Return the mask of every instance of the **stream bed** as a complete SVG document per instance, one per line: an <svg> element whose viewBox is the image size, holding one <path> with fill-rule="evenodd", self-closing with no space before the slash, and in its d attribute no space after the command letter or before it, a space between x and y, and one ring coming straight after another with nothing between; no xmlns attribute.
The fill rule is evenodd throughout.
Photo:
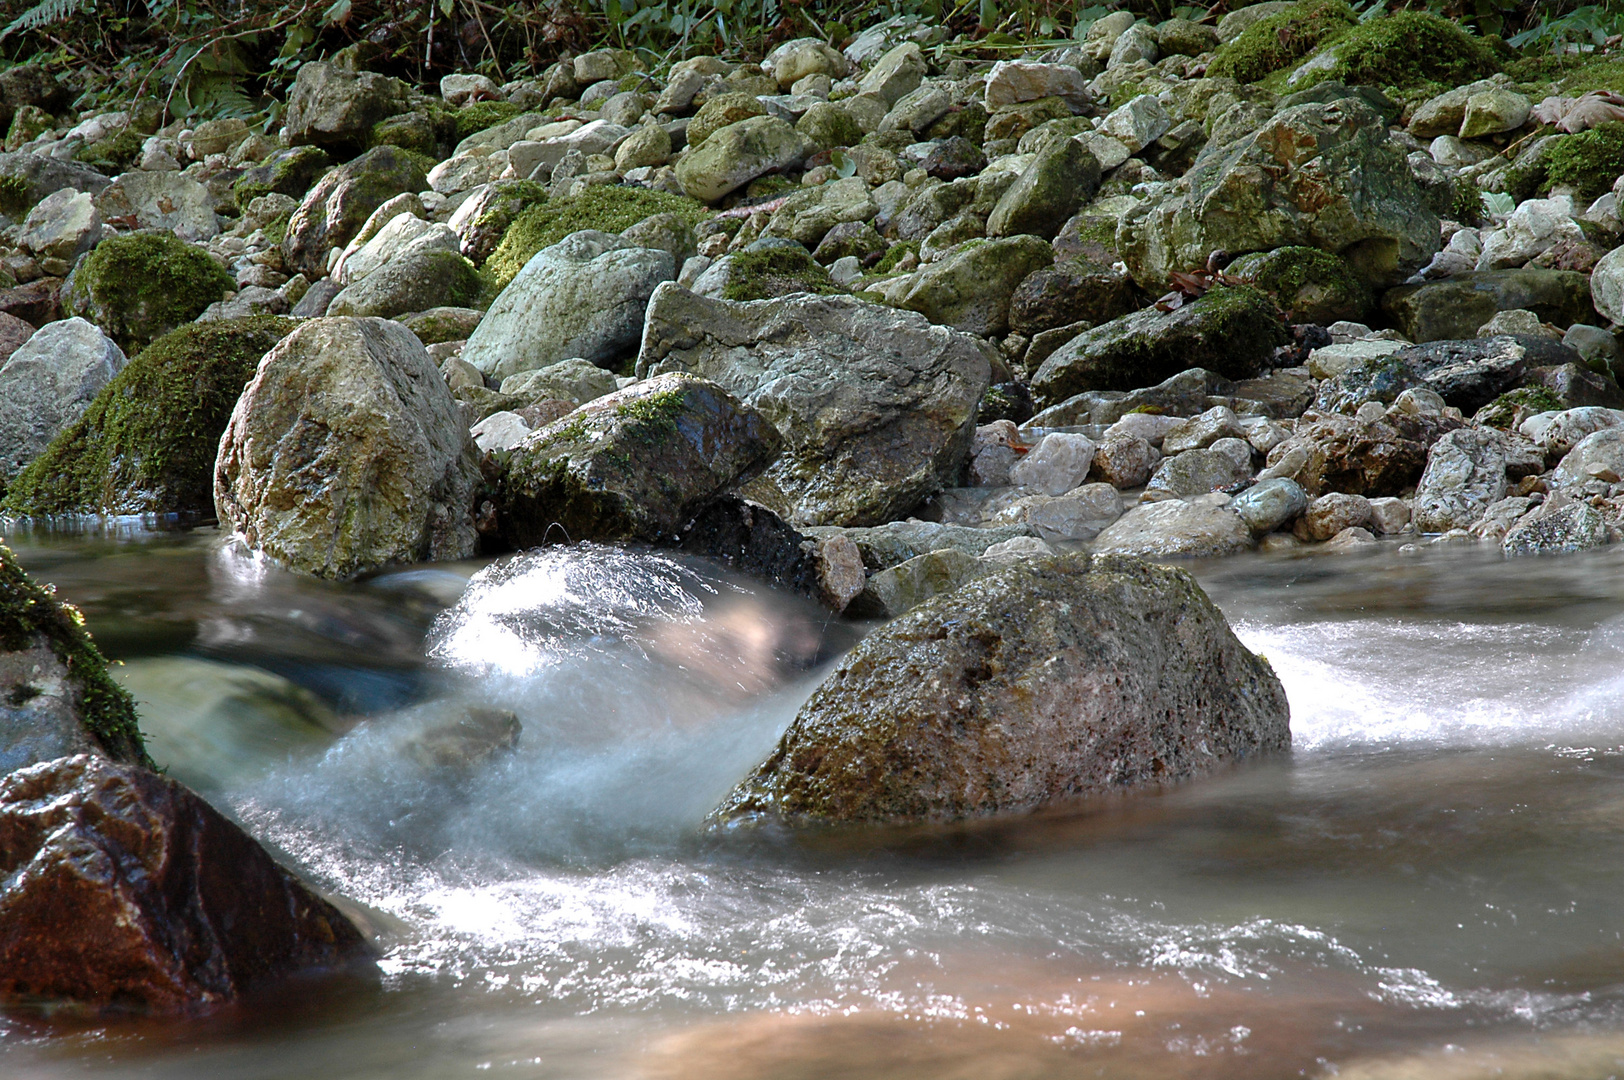
<svg viewBox="0 0 1624 1080"><path fill-rule="evenodd" d="M770 750L820 676L864 629L699 561L585 545L331 585L297 579L223 550L214 529L159 533L119 521L87 532L10 536L24 566L76 604L144 708L153 754L381 935L378 974L313 981L197 1018L167 1020L14 1013L0 1018L0 1075L13 1078L615 1078L619 1080L1018 1080L1071 1077L1611 1077L1624 1068L1624 551L1513 561L1468 546L1294 558L1251 556L1191 567L1246 643L1276 666L1291 700L1294 752L1155 795L964 827L788 835L773 830L707 831L704 816ZM511 750L479 734L512 715L523 729Z"/></svg>

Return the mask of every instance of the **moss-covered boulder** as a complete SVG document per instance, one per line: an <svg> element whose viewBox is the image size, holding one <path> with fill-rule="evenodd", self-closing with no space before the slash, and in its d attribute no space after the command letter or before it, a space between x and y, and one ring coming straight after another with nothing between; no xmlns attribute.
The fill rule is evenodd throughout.
<svg viewBox="0 0 1624 1080"><path fill-rule="evenodd" d="M1053 262L1054 254L1051 246L1035 236L1019 235L1003 239L966 242L945 257L919 271L896 304L927 316L932 322L982 336L1001 335L1007 331L1011 298L1017 288L1029 275Z"/></svg>
<svg viewBox="0 0 1624 1080"><path fill-rule="evenodd" d="M1233 762L1290 748L1289 711L1284 690L1268 663L1242 646L1218 610L1186 572L1131 559L1073 554L1020 561L925 602L862 641L807 701L771 756L724 801L711 820L719 825L762 817L797 824L937 822L1035 810L1080 797L1154 788L1199 776Z"/></svg>
<svg viewBox="0 0 1624 1080"><path fill-rule="evenodd" d="M490 293L500 293L536 253L573 233L587 229L618 234L654 214L674 213L695 225L709 214L697 201L666 192L613 185L597 185L579 194L530 207L515 217L482 269Z"/></svg>
<svg viewBox="0 0 1624 1080"><path fill-rule="evenodd" d="M76 160L108 176L116 176L132 168L140 156L143 142L142 136L128 127L81 147L73 156Z"/></svg>
<svg viewBox="0 0 1624 1080"><path fill-rule="evenodd" d="M481 295L483 283L473 264L457 252L444 250L421 250L406 253L346 287L331 301L326 314L333 316L370 316L390 318L443 305L465 307L473 305Z"/></svg>
<svg viewBox="0 0 1624 1080"><path fill-rule="evenodd" d="M420 163L408 152L392 146L379 146L322 177L305 196L290 220L281 248L287 265L313 279L325 276L328 254L334 247L342 249L359 231L373 211L390 198L405 193L417 193L428 189L427 177Z"/></svg>
<svg viewBox="0 0 1624 1080"><path fill-rule="evenodd" d="M1081 322L1093 327L1136 311L1145 301L1130 277L1121 269L1083 257L1058 261L1031 274L1020 283L1011 298L1009 320L1011 330L1029 336Z"/></svg>
<svg viewBox="0 0 1624 1080"><path fill-rule="evenodd" d="M1545 177L1542 189L1547 191L1556 186L1568 186L1576 190L1582 201L1590 201L1611 190L1614 182L1624 171L1624 123L1611 122L1577 134L1552 140L1543 158Z"/></svg>
<svg viewBox="0 0 1624 1080"><path fill-rule="evenodd" d="M200 248L189 245L169 234L153 231L106 239L78 264L63 289L63 308L96 324L130 356L158 338L195 318L236 286L232 276Z"/></svg>
<svg viewBox="0 0 1624 1080"><path fill-rule="evenodd" d="M726 282L720 294L724 299L742 301L767 299L798 293L829 295L844 293L845 289L834 282L825 268L817 263L803 248L786 246L744 251L726 258Z"/></svg>
<svg viewBox="0 0 1624 1080"><path fill-rule="evenodd" d="M783 120L772 116L755 116L720 128L699 147L690 149L676 166L676 174L685 194L701 202L714 203L736 190L762 177L798 167L815 148L811 141Z"/></svg>
<svg viewBox="0 0 1624 1080"><path fill-rule="evenodd" d="M1349 86L1363 85L1395 90L1453 87L1483 79L1500 70L1500 60L1484 41L1468 33L1458 22L1423 11L1400 11L1387 16L1368 19L1328 42L1287 80L1294 89L1304 89L1321 80L1337 80Z"/></svg>
<svg viewBox="0 0 1624 1080"><path fill-rule="evenodd" d="M14 515L173 513L206 516L213 515L212 476L216 451L232 409L263 355L294 327L290 320L263 317L186 325L158 339L125 366L95 398L81 418L58 435L43 454L16 478L0 507Z"/></svg>
<svg viewBox="0 0 1624 1080"><path fill-rule="evenodd" d="M667 540L677 536L703 502L753 478L777 457L783 441L769 420L712 381L673 372L593 400L527 438L513 452L499 487L498 511L504 540L521 548L557 540Z"/></svg>
<svg viewBox="0 0 1624 1080"><path fill-rule="evenodd" d="M1276 348L1291 341L1279 308L1268 296L1248 286L1216 288L1197 300L1168 313L1150 307L1084 332L1047 357L1032 379L1033 398L1042 406L1054 405L1080 392L1095 390L1130 390L1151 386L1189 368L1204 368L1230 379L1250 379L1262 373Z"/></svg>
<svg viewBox="0 0 1624 1080"><path fill-rule="evenodd" d="M456 138L459 142L477 133L510 121L522 114L524 110L516 104L505 101L481 101L468 104L453 114Z"/></svg>
<svg viewBox="0 0 1624 1080"><path fill-rule="evenodd" d="M151 766L139 731L134 699L109 676L107 663L89 636L79 611L57 599L52 588L38 584L21 568L12 550L0 544L0 776L36 763L82 753L100 753L124 763Z"/></svg>
<svg viewBox="0 0 1624 1080"><path fill-rule="evenodd" d="M1293 66L1316 49L1321 43L1339 36L1358 24L1358 17L1343 0L1301 0L1288 9L1255 22L1236 37L1220 47L1207 70L1208 76L1230 78L1243 82L1256 82L1273 73Z"/></svg>
<svg viewBox="0 0 1624 1080"><path fill-rule="evenodd" d="M363 148L374 125L385 118L408 110L411 105L411 93L406 83L371 71L358 71L339 63L324 61L311 61L300 65L293 87L288 96L286 123L290 145L321 145L344 155Z"/></svg>
<svg viewBox="0 0 1624 1080"><path fill-rule="evenodd" d="M477 265L483 265L495 250L512 223L524 209L548 201L548 192L544 186L529 180L501 180L481 187L470 193L448 222L461 238L461 251Z"/></svg>
<svg viewBox="0 0 1624 1080"><path fill-rule="evenodd" d="M259 164L245 171L233 184L233 193L239 207L245 210L254 199L270 193L276 193L300 200L332 163L330 156L318 147L302 146L276 150Z"/></svg>
<svg viewBox="0 0 1624 1080"><path fill-rule="evenodd" d="M701 146L715 132L724 127L752 117L765 115L767 109L752 95L736 92L717 94L707 101L690 121L686 131L687 146L691 149Z"/></svg>
<svg viewBox="0 0 1624 1080"><path fill-rule="evenodd" d="M1228 276L1265 292L1281 306L1289 322L1325 325L1341 320L1362 320L1375 302L1371 291L1341 258L1315 248L1297 246L1250 254L1237 259L1226 271Z"/></svg>
<svg viewBox="0 0 1624 1080"><path fill-rule="evenodd" d="M484 313L471 307L447 306L437 306L407 315L399 320L426 345L466 340L477 327Z"/></svg>

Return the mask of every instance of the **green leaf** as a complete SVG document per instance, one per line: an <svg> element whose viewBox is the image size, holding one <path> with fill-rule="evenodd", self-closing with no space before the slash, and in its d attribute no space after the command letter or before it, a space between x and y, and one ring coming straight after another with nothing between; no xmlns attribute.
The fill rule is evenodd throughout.
<svg viewBox="0 0 1624 1080"><path fill-rule="evenodd" d="M456 0L439 0L438 7L443 17L450 18L454 15Z"/></svg>

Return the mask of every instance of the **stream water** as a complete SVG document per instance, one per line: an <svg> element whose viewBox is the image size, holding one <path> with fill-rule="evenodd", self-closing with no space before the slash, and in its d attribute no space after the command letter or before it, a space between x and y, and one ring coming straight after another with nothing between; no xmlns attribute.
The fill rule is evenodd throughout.
<svg viewBox="0 0 1624 1080"><path fill-rule="evenodd" d="M1294 752L1154 796L965 828L806 835L707 833L704 815L771 747L823 670L861 634L801 602L695 562L589 546L396 574L345 587L301 581L220 551L213 530L160 534L117 525L89 534L12 536L22 563L76 604L138 694L177 693L176 670L204 688L242 675L286 687L287 713L218 710L192 722L152 717L154 754L383 935L379 975L307 983L203 1017L167 1021L16 1014L0 1017L0 1075L15 1078L483 1077L1005 1080L1059 1077L1611 1077L1624 1070L1624 551L1511 562L1464 547L1305 558L1242 558L1193 568L1245 641L1272 661L1291 698ZM478 736L443 754L446 725L506 709L523 725L516 748L483 756Z"/></svg>

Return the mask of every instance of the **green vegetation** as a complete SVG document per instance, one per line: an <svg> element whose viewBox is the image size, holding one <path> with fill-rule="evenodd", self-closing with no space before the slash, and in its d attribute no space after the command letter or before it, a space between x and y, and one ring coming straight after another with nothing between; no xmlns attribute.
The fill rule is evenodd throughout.
<svg viewBox="0 0 1624 1080"><path fill-rule="evenodd" d="M1300 0L1293 8L1262 20L1219 49L1207 71L1210 76L1232 78L1245 83L1256 82L1275 72L1293 67L1324 43L1337 37L1358 24L1358 17L1343 0Z"/></svg>
<svg viewBox="0 0 1624 1080"><path fill-rule="evenodd" d="M17 176L0 176L0 212L12 217L20 217L26 213L30 206L32 195L31 187L27 181Z"/></svg>
<svg viewBox="0 0 1624 1080"><path fill-rule="evenodd" d="M63 431L12 483L0 508L12 515L175 513L213 516L213 467L218 446L234 406L261 359L295 325L291 320L262 317L189 324L159 339L128 363L91 403L82 417Z"/></svg>
<svg viewBox="0 0 1624 1080"><path fill-rule="evenodd" d="M1610 190L1615 179L1624 172L1624 122L1611 122L1581 133L1553 141L1545 156L1545 190L1561 185L1572 186L1587 202Z"/></svg>
<svg viewBox="0 0 1624 1080"><path fill-rule="evenodd" d="M662 191L609 185L592 186L580 195L562 198L528 208L515 218L482 269L489 295L494 296L506 287L535 253L580 230L589 229L618 233L656 213L676 213L693 225L709 215L705 207L691 199Z"/></svg>
<svg viewBox="0 0 1624 1080"><path fill-rule="evenodd" d="M1342 258L1316 248L1293 246L1241 257L1228 268L1229 275L1266 293L1284 309L1290 322L1304 322L1324 325L1340 320L1362 318L1372 305L1373 299L1368 289Z"/></svg>
<svg viewBox="0 0 1624 1080"><path fill-rule="evenodd" d="M1334 41L1337 59L1324 76L1352 85L1371 85L1387 89L1406 89L1433 85L1455 86L1482 79L1500 70L1501 65L1494 51L1455 22L1427 12L1403 11L1384 18L1367 20Z"/></svg>
<svg viewBox="0 0 1624 1080"><path fill-rule="evenodd" d="M82 147L75 155L75 159L113 177L132 168L140 155L143 138L134 131L127 128L118 133Z"/></svg>
<svg viewBox="0 0 1624 1080"><path fill-rule="evenodd" d="M1475 422L1508 431L1517 419L1519 411L1524 416L1534 413L1562 410L1565 406L1559 397L1547 388L1538 386L1515 389L1504 394L1478 411L1473 418Z"/></svg>
<svg viewBox="0 0 1624 1080"><path fill-rule="evenodd" d="M77 609L58 600L50 587L37 584L23 571L10 548L0 545L0 649L16 651L32 648L41 636L67 669L74 685L83 728L110 756L118 760L152 767L139 730L134 699L109 676L106 661L83 626L83 618Z"/></svg>
<svg viewBox="0 0 1624 1080"><path fill-rule="evenodd" d="M471 135L512 119L522 113L520 107L512 103L503 101L482 101L468 104L454 114L456 126L456 137L459 141Z"/></svg>
<svg viewBox="0 0 1624 1080"><path fill-rule="evenodd" d="M813 260L809 254L798 248L774 247L761 250L745 251L731 256L731 272L723 294L724 299L740 301L768 299L796 293L842 294L847 291L834 282L826 269Z"/></svg>
<svg viewBox="0 0 1624 1080"><path fill-rule="evenodd" d="M64 291L63 306L69 313L81 316L99 325L128 354L133 354L157 338L194 319L236 286L233 277L207 254L167 233L141 232L104 240L79 264Z"/></svg>
<svg viewBox="0 0 1624 1080"><path fill-rule="evenodd" d="M872 269L871 273L877 275L889 274L897 270L897 265L907 254L912 253L917 258L919 245L917 241L904 241L893 245L889 248Z"/></svg>

